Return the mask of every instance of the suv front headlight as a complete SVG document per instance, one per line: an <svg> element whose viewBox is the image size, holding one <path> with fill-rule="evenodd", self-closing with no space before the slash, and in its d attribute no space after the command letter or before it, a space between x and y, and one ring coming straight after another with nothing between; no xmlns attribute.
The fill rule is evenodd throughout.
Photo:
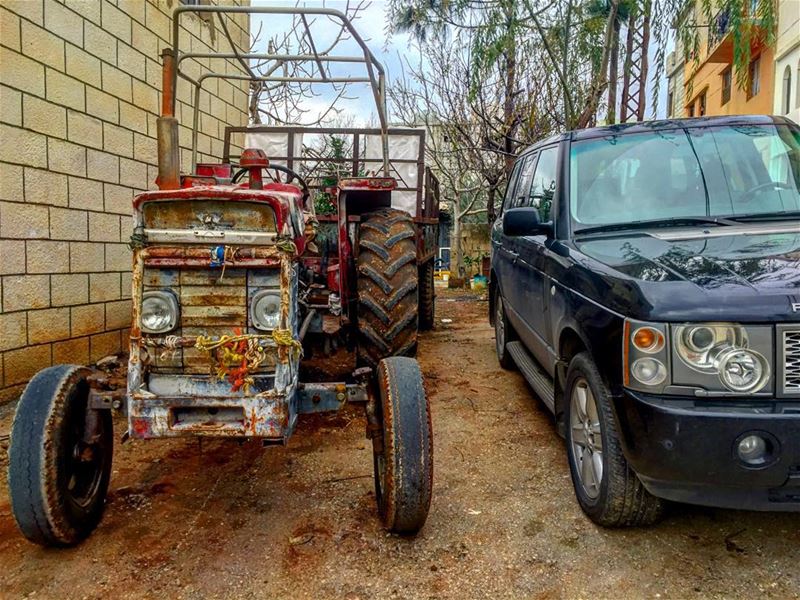
<svg viewBox="0 0 800 600"><path fill-rule="evenodd" d="M700 323L668 325L626 320L624 328L624 383L628 388L654 393L685 393L686 388L694 388L697 395L752 394L763 390L770 384L772 369L767 357L772 355L772 332L769 326L746 326L728 323Z"/></svg>
<svg viewBox="0 0 800 600"><path fill-rule="evenodd" d="M165 333L175 328L178 318L178 303L176 297L171 292L163 291L148 291L143 294L141 308L140 320L142 331L155 334L160 333Z"/></svg>

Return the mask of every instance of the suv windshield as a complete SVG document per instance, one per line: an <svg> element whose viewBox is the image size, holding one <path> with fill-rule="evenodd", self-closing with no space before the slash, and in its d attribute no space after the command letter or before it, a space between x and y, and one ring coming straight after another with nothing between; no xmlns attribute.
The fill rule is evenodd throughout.
<svg viewBox="0 0 800 600"><path fill-rule="evenodd" d="M701 217L731 217L737 215L767 215L800 209L800 135L797 128L785 125L743 125L676 128L641 133L619 134L572 143L570 155L570 212L575 230L606 225L623 225L636 222Z"/></svg>

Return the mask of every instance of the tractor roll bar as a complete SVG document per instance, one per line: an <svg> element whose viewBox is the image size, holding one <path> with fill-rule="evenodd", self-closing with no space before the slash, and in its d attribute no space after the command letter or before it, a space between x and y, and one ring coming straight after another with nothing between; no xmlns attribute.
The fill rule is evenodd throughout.
<svg viewBox="0 0 800 600"><path fill-rule="evenodd" d="M191 157L191 170L195 172L197 161L200 92L206 79L242 80L256 82L339 83L369 83L375 100L381 130L384 174L389 175L385 71L345 14L339 10L323 7L213 6L179 5L173 10L172 47L163 50L162 113L158 121L158 150L159 172L158 184L161 189L175 189L179 187L179 172L178 125L175 116L177 82L179 77L194 86L194 96ZM251 14L300 15L312 54L284 54L247 53L239 51L231 35L224 14ZM216 14L223 32L230 45L231 52L180 52L180 16L186 12ZM323 16L338 20L362 50L364 56L337 56L328 54L337 43L320 53L313 40L306 16ZM204 73L196 79L181 71L181 63L189 58L234 60L244 74ZM286 62L312 62L316 62L320 77L283 77L272 74ZM366 65L367 77L331 77L325 67L325 63L349 63ZM250 67L247 60L275 61L264 73L258 74Z"/></svg>

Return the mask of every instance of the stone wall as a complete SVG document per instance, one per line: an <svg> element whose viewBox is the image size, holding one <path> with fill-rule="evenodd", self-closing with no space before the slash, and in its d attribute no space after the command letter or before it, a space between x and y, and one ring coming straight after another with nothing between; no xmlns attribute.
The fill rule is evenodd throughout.
<svg viewBox="0 0 800 600"><path fill-rule="evenodd" d="M156 121L160 108L161 69L160 54L171 38L172 10L177 0L2 0L0 7L0 317L0 401L15 399L28 379L41 368L58 363L86 364L127 347L127 330L130 320L130 254L127 244L132 226L131 199L137 192L152 188L156 173ZM199 160L219 160L225 125L247 124L247 83L211 79L201 97ZM181 47L203 52L215 48L225 51L227 41L214 20L184 14ZM191 119L191 88L186 82L179 82L177 115L181 122L182 164L188 169ZM238 15L230 29L235 41L243 48L249 43L248 15ZM210 63L184 65L195 77ZM214 70L237 68L218 59Z"/></svg>

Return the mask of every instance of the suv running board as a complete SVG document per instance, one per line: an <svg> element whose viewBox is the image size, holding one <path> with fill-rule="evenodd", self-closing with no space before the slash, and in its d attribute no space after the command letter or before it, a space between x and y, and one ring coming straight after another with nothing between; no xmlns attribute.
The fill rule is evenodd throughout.
<svg viewBox="0 0 800 600"><path fill-rule="evenodd" d="M517 341L507 343L506 348L514 360L524 377L539 397L552 412L554 412L554 390L553 381L537 362L531 357L522 343Z"/></svg>

